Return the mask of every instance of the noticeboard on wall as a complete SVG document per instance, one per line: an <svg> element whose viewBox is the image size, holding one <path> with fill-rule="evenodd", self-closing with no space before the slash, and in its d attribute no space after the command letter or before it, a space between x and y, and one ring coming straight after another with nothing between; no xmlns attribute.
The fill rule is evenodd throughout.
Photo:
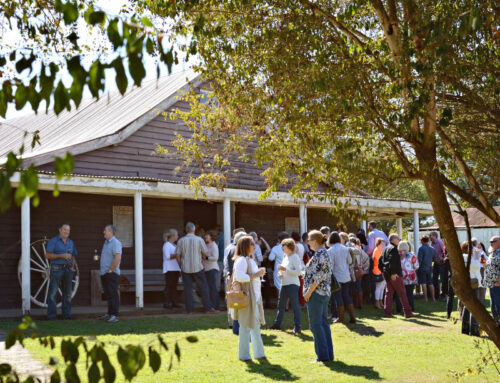
<svg viewBox="0 0 500 383"><path fill-rule="evenodd" d="M134 222L133 211L133 206L113 206L113 224L116 229L116 236L121 242L123 247L133 247Z"/></svg>
<svg viewBox="0 0 500 383"><path fill-rule="evenodd" d="M290 234L295 231L296 232L300 232L300 221L298 217L285 217L285 231Z"/></svg>

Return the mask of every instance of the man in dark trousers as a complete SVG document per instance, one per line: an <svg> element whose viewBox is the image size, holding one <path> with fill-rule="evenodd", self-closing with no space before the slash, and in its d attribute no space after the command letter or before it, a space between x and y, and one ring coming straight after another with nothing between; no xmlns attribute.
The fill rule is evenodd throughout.
<svg viewBox="0 0 500 383"><path fill-rule="evenodd" d="M389 245L384 250L382 255L379 259L379 268L382 272L387 283L385 299L385 316L389 318L393 318L392 311L394 292L396 292L401 300L406 318L414 317L416 314L412 312L411 308L408 301L402 277L403 277L400 256L397 247L400 241L400 239L397 234L391 234L389 237Z"/></svg>

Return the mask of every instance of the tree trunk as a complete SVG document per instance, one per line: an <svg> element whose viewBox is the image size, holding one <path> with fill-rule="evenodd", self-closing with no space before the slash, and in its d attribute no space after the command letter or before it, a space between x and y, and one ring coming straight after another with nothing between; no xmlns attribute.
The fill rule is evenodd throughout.
<svg viewBox="0 0 500 383"><path fill-rule="evenodd" d="M500 349L500 328L489 314L484 306L476 297L471 287L470 276L466 269L457 234L454 225L450 208L443 185L439 180L441 176L435 161L430 160L427 157L426 161L427 169L431 169L424 173L424 183L433 208L436 220L442 235L446 242L446 247L448 251L451 268L453 272L453 286L454 290L457 295L498 348ZM421 167L423 159L419 157Z"/></svg>

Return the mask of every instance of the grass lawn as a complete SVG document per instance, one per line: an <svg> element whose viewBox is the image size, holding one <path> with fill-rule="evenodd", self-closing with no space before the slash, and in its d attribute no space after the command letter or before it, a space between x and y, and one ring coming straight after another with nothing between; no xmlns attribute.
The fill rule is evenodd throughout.
<svg viewBox="0 0 500 383"><path fill-rule="evenodd" d="M325 366L309 363L315 358L311 332L308 330L307 313L303 312L302 323L305 330L302 337L291 335L292 313L286 313L284 327L288 331L263 330L263 337L269 364L238 362L237 351L238 338L228 329L226 315L193 317L182 319L173 319L161 317L145 317L137 319L124 319L116 324L108 324L93 320L37 322L40 330L57 336L59 342L63 337L95 334L99 340L106 342L108 350L116 356L117 345L138 344L145 346L151 341L155 341L157 333L162 333L170 346L178 339L181 350L181 363L175 362L171 371L167 372L169 358L165 357L160 370L155 376L148 366L140 372L136 382L188 381L193 382L247 382L282 381L319 382L364 382L368 381L411 382L441 382L454 381L449 374L450 370L463 370L474 365L479 353L474 347L474 337L460 335L460 324L445 320L445 303L426 303L416 300L416 311L422 314L417 318L406 320L399 316L394 319L381 318L381 311L366 307L360 311L358 323L354 325L332 325L335 362ZM45 349L32 339L25 343L35 357L47 363L50 354L63 360L58 352ZM464 382L498 382L500 376L490 367L486 376L467 376ZM197 335L199 343L188 343L184 338L189 335ZM268 326L272 323L275 312L267 311L266 316ZM80 357L80 375L86 379L84 368L84 358ZM2 322L0 327L11 328L16 324L12 322ZM118 382L125 381L117 363Z"/></svg>

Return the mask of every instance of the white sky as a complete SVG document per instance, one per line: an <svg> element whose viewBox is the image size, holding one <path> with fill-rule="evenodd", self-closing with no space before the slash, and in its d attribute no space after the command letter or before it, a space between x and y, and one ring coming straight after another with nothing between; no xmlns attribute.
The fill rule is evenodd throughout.
<svg viewBox="0 0 500 383"><path fill-rule="evenodd" d="M122 6L127 4L128 0L96 0L96 6L112 15L118 15ZM6 120L24 115L33 113L31 106L28 102L23 109L17 111L14 105L10 104L7 111ZM146 55L144 61L146 72L146 77L143 81L156 78L156 61L151 57ZM78 34L80 39L79 43L86 40L91 41L92 37L89 33L86 23L80 19L78 26ZM117 90L113 71L107 71L106 76L105 90L104 93ZM0 40L8 41L11 45L20 39L16 31L4 30ZM175 73L189 68L189 63L187 64L181 61L178 65L174 65L171 72ZM160 65L161 69L161 76L168 75L166 65ZM37 113L45 113L45 103L42 102ZM92 97L88 89L85 89L83 98L87 98ZM68 73L64 78L65 84L68 79L67 86L71 83L71 78ZM129 80L129 87L133 82ZM0 122L4 120L0 116Z"/></svg>

